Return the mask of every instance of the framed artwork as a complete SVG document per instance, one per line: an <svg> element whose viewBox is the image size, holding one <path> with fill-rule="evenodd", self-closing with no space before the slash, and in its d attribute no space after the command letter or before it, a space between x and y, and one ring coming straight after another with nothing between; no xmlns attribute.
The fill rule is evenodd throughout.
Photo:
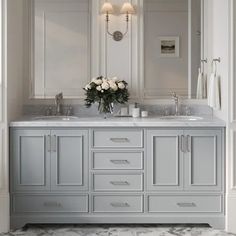
<svg viewBox="0 0 236 236"><path fill-rule="evenodd" d="M160 57L171 57L175 58L179 57L179 37L159 37L159 43Z"/></svg>

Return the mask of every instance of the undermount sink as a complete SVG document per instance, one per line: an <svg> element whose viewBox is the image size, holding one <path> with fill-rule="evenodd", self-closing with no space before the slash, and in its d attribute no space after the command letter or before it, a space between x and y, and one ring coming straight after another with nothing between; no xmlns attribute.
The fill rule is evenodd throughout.
<svg viewBox="0 0 236 236"><path fill-rule="evenodd" d="M77 120L80 118L73 116L41 116L33 118L34 120L41 121L41 120L44 121L68 121Z"/></svg>
<svg viewBox="0 0 236 236"><path fill-rule="evenodd" d="M198 121L203 119L202 117L194 116L164 116L160 117L160 119L165 120L175 120L182 121L180 120L185 121Z"/></svg>

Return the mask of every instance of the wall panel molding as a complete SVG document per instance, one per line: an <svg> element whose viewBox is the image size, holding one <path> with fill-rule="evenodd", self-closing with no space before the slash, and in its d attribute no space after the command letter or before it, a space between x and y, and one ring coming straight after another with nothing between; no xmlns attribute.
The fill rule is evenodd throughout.
<svg viewBox="0 0 236 236"><path fill-rule="evenodd" d="M129 23L129 30L127 34L123 39L119 42L114 41L111 36L106 33L106 27L105 16L100 14L100 42L100 74L110 77L117 76L118 78L126 80L128 82L131 95L132 99L137 99L139 96L139 89L138 60L138 19L137 14L131 16L131 20ZM125 15L111 15L110 18L109 27L111 32L118 30L124 32L126 25L125 19ZM125 0L112 0L111 2L117 10L120 8ZM131 3L139 10L139 0L132 0ZM105 1L103 0L99 0L99 10Z"/></svg>
<svg viewBox="0 0 236 236"><path fill-rule="evenodd" d="M61 91L64 93L64 97L69 98L83 98L83 86L90 80L91 74L91 19L92 1L61 0L56 4L51 0L42 0L38 1L34 0L30 6L31 12L34 12L33 17L31 15L31 52L31 59L33 63L31 71L31 98L53 98L55 94Z"/></svg>

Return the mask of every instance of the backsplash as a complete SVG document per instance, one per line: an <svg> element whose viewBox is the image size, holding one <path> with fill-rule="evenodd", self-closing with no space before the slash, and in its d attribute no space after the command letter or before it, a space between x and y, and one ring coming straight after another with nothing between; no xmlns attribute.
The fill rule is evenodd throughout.
<svg viewBox="0 0 236 236"><path fill-rule="evenodd" d="M97 105L95 105L89 108L87 108L83 105L63 105L62 110L63 110L63 114L66 114L69 107L72 107L72 114L76 116L81 116L85 117L90 116L88 117L95 116L100 116L100 115L98 111ZM153 116L168 115L174 114L174 105L147 105L139 104L140 110L142 111L144 110L149 112L149 116ZM180 105L180 113L183 115L202 115L209 116L213 114L213 113L212 109L208 106L204 105ZM52 112L54 115L55 111L55 105L47 106L49 105L24 105L23 108L23 114L24 116L28 116L33 115L33 116L42 115L46 115L47 109L52 106ZM118 114L120 109L122 106L117 104L114 108L114 114Z"/></svg>

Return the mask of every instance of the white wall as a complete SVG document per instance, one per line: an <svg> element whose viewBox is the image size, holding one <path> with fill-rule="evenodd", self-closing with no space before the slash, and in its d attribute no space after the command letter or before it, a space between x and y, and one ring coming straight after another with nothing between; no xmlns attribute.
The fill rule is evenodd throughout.
<svg viewBox="0 0 236 236"><path fill-rule="evenodd" d="M230 75L229 73L228 92L228 107L227 138L228 138L226 143L227 147L227 213L226 226L227 230L231 232L236 233L236 226L235 222L236 216L236 93L235 95L236 87L236 63L235 65L236 59L236 0L229 0L229 9L230 9L229 13L230 25L229 23L231 34L230 32L229 44L230 48L229 61L230 65L229 69Z"/></svg>
<svg viewBox="0 0 236 236"><path fill-rule="evenodd" d="M210 9L211 15L210 19L211 25L210 27L211 31L211 39L208 46L212 54L212 58L221 58L221 62L218 66L218 73L221 77L222 107L221 111L215 111L214 114L222 119L226 121L226 188L226 230L230 232L236 233L236 182L236 109L236 101L235 97L236 85L235 79L236 73L236 68L235 64L236 60L236 25L235 21L236 17L236 0L211 0L211 5Z"/></svg>
<svg viewBox="0 0 236 236"><path fill-rule="evenodd" d="M212 55L207 59L209 60L208 64L211 68L211 62L213 58L221 58L221 63L217 63L217 71L221 78L221 92L222 102L221 100L222 107L220 111L215 111L215 115L226 121L228 117L228 94L229 64L229 0L209 0L211 3L210 16L210 20L211 24L209 28L209 33L211 34L208 47L210 52L209 55Z"/></svg>
<svg viewBox="0 0 236 236"><path fill-rule="evenodd" d="M5 24L6 28L5 33L5 53L4 76L7 78L4 84L6 89L4 92L6 102L5 105L6 107L4 116L5 124L5 129L3 129L4 135L2 135L0 146L0 150L4 152L2 167L0 171L1 176L0 191L0 232L7 232L9 229L9 222L10 218L9 215L10 211L9 196L9 152L8 148L9 146L8 139L9 141L8 128L8 122L21 116L22 112L23 96L23 30L23 7L22 0L9 0L5 1L6 5L6 20Z"/></svg>
<svg viewBox="0 0 236 236"><path fill-rule="evenodd" d="M7 124L6 105L6 94L7 90L5 61L6 57L5 50L6 39L5 35L6 25L6 6L5 1L0 1L0 233L9 231L9 201L8 178L8 144L7 139L8 141L7 132L8 128Z"/></svg>
<svg viewBox="0 0 236 236"><path fill-rule="evenodd" d="M23 61L24 50L23 37L24 33L23 10L24 5L23 4L23 0L7 0L7 15L8 13L7 20L7 79L8 95L7 99L8 105L7 103L8 111L8 120L16 119L21 116L22 112L23 96L23 82L24 60Z"/></svg>

